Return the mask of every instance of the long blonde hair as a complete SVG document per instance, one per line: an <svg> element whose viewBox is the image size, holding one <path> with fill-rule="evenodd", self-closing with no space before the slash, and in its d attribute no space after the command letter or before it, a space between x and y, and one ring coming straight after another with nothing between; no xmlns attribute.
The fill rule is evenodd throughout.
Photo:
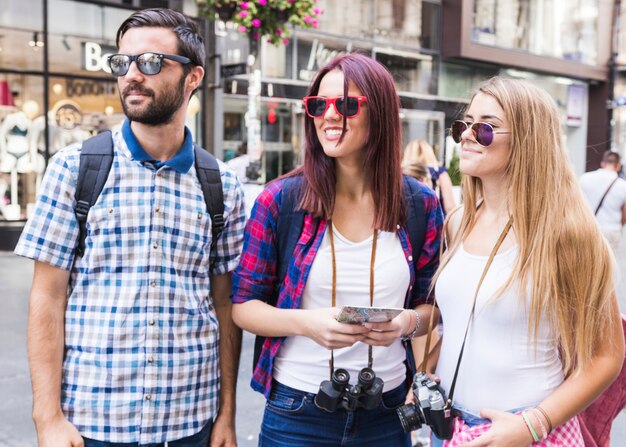
<svg viewBox="0 0 626 447"><path fill-rule="evenodd" d="M522 294L530 290L529 333L536 339L540 318L545 315L558 338L564 374L568 376L578 367L589 363L597 344L607 342L607 317L615 290L612 274L614 258L598 228L590 208L586 205L562 142L560 121L555 103L545 91L525 81L495 77L479 86L477 91L495 98L504 111L511 128L510 156L507 173L510 200L509 205L519 249L519 256L512 273L499 293L516 284ZM479 178L465 175L462 182L464 201L462 219L436 274L435 280L472 228L482 196L482 184Z"/></svg>

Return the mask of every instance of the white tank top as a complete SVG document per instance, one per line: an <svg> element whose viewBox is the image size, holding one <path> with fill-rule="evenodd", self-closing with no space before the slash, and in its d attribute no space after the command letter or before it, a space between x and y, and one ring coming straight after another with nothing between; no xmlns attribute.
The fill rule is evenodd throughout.
<svg viewBox="0 0 626 447"><path fill-rule="evenodd" d="M331 351L303 336L287 337L280 349L274 363L273 376L280 383L302 391L317 393L321 382L329 378L329 362ZM373 236L359 243L352 242L344 237L333 227L336 258L337 285L336 302L337 308L346 305L369 306L370 264ZM395 233L379 232L377 244L374 275L374 294L373 307L403 307L410 280L409 267L399 239ZM332 259L329 238L327 230L314 260L304 289L301 309L331 308L332 272ZM398 338L390 347L373 347L373 370L384 382L384 390L389 391L401 385L407 375L404 364L405 352L402 344ZM352 346L334 351L334 367L347 369L350 374L350 383L356 384L359 370L367 366L368 354L368 345L359 342Z"/></svg>
<svg viewBox="0 0 626 447"><path fill-rule="evenodd" d="M492 297L508 279L518 255L517 246L505 252L496 255L479 291L474 318L470 327L456 385L454 403L475 414L484 408L511 410L538 404L563 382L562 365L559 358L556 338L550 329L546 319L542 318L538 331L536 348L528 333L528 294L520 298L516 284L494 301ZM445 391L449 392L479 278L484 270L488 257L468 254L461 245L442 272L436 284L435 293L443 317L443 344L436 372Z"/></svg>

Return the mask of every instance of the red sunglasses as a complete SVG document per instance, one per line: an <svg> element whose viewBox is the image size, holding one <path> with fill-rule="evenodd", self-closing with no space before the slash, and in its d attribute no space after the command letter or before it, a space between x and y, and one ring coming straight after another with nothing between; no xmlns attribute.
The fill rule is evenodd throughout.
<svg viewBox="0 0 626 447"><path fill-rule="evenodd" d="M333 98L329 98L318 96L308 96L303 98L303 101L307 115L312 118L323 117L332 103L337 113L348 118L356 117L361 112L361 104L367 101L367 98L363 96L351 96L345 97L341 96Z"/></svg>

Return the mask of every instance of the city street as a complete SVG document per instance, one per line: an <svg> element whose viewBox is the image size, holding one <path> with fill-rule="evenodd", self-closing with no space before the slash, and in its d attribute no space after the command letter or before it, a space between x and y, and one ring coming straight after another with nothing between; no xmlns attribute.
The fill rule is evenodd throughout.
<svg viewBox="0 0 626 447"><path fill-rule="evenodd" d="M36 437L30 415L31 411L31 396L26 354L26 331L28 296L32 272L32 262L16 256L9 252L0 252L0 343L0 437L0 447L36 447ZM249 333L244 336L244 345L239 376L238 389L237 429L240 447L249 447L257 445L258 430L264 406L264 398L258 393L252 391L249 386L253 338ZM613 426L611 447L623 447L626 443L626 414L622 413ZM626 313L626 279L619 282L618 291L622 311ZM618 259L622 272L626 272L626 240L623 240Z"/></svg>

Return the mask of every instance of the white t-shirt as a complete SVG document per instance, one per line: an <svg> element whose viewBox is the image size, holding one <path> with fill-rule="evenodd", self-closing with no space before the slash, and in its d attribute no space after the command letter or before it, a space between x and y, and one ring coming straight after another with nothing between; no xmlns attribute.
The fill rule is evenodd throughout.
<svg viewBox="0 0 626 447"><path fill-rule="evenodd" d="M305 392L318 393L321 381L329 379L329 367L330 351L304 336L287 337L274 362L273 377L280 383ZM373 237L356 243L344 238L333 226L336 258L337 285L336 302L337 307L345 305L370 306L370 263ZM378 237L374 273L374 294L373 307L403 307L410 280L409 268L398 235L390 232L379 232ZM301 309L331 308L332 274L332 259L329 238L327 229L312 265L303 294ZM384 390L389 391L401 385L407 376L404 364L405 350L399 338L390 347L373 347L373 370L384 382ZM350 383L357 384L358 372L368 364L368 345L359 342L352 346L334 351L334 367L347 369L350 374Z"/></svg>
<svg viewBox="0 0 626 447"><path fill-rule="evenodd" d="M511 410L538 404L563 382L562 365L559 358L556 338L550 329L547 320L542 319L538 332L536 348L528 333L527 296L519 297L518 288L514 286L494 301L493 296L504 284L510 275L518 254L518 248L514 247L505 252L496 255L479 291L474 317L468 335L455 390L454 403L477 415L484 408ZM436 372L445 391L449 392L478 282L489 257L468 254L461 245L440 275L435 288L436 298L442 313L443 323L443 342Z"/></svg>
<svg viewBox="0 0 626 447"><path fill-rule="evenodd" d="M622 208L626 202L626 181L620 178L611 188L605 198L596 216L598 223L603 230L616 231L620 231L622 228L621 220L622 216ZM601 168L597 170L583 174L580 179L580 186L592 210L595 211L602 197L613 180L617 177L617 173L611 170Z"/></svg>

